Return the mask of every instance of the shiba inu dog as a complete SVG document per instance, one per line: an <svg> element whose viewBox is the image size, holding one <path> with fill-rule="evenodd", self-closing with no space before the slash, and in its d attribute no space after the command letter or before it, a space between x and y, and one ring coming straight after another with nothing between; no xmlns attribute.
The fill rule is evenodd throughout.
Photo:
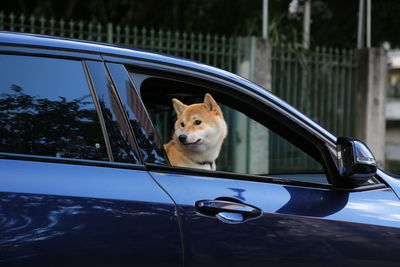
<svg viewBox="0 0 400 267"><path fill-rule="evenodd" d="M171 141L164 145L168 157L171 165L185 167L198 168L212 170L216 169L215 161L218 156L227 133L227 126L221 110L219 106L210 94L206 94L203 103L194 104L190 105L186 105L174 98L172 101L174 109L177 114L177 120L175 123L175 130Z"/></svg>

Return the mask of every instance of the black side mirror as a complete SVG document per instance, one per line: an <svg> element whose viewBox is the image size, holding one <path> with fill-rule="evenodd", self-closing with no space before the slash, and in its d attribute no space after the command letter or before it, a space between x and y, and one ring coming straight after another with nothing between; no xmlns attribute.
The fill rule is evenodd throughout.
<svg viewBox="0 0 400 267"><path fill-rule="evenodd" d="M369 149L362 141L352 138L342 137L337 138L337 150L338 168L340 176L344 178L350 178L353 183L360 184L364 183L375 175L377 170L377 166L376 161L373 155Z"/></svg>

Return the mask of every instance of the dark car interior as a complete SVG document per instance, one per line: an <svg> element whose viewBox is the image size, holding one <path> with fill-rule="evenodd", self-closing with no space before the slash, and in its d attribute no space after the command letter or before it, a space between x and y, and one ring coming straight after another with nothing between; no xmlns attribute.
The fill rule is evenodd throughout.
<svg viewBox="0 0 400 267"><path fill-rule="evenodd" d="M295 131L287 120L283 120L273 111L269 112L261 108L254 100L249 97L223 87L187 79L183 81L170 77L148 76L144 79L140 73L140 87L140 94L157 130L159 137L166 144L172 136L176 116L172 106L172 99L176 98L188 105L202 102L206 93L210 93L222 108L228 127L228 134L217 162L217 171L236 172L266 176L279 173L279 178L294 180L307 180L314 183L327 183L327 179L320 162L320 152L315 145L310 145L311 141L306 139L299 131ZM238 116L245 120L249 128L254 124L262 125L264 131L268 131L267 136L269 140L271 156L268 161L270 167L267 172L254 172L248 168L239 170L235 168L235 155L236 161L249 161L245 156L239 157L236 148L242 140L239 133ZM315 174L311 177L302 176L296 179L294 173ZM136 80L136 72L131 72L131 79ZM251 148L247 147L247 153L251 153ZM301 144L299 148L292 143Z"/></svg>

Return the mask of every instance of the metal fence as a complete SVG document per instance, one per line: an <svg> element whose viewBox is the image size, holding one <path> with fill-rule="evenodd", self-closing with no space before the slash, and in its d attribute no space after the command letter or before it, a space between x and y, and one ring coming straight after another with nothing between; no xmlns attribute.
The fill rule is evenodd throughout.
<svg viewBox="0 0 400 267"><path fill-rule="evenodd" d="M272 89L275 94L284 99L292 105L323 126L337 135L350 136L354 134L355 96L355 88L357 88L358 74L358 58L354 50L346 50L319 48L312 50L296 49L291 45L277 47L273 49L272 59Z"/></svg>
<svg viewBox="0 0 400 267"><path fill-rule="evenodd" d="M0 11L0 30L7 30L12 31L42 34L102 42L117 44L160 52L191 59L203 62L236 73L237 65L241 57L241 38L206 34L197 34L166 30L158 30L135 27L115 25L111 23L85 22L83 21L47 19L42 16L40 17L20 15L17 16L12 13L7 15Z"/></svg>
<svg viewBox="0 0 400 267"><path fill-rule="evenodd" d="M330 48L317 48L314 50L307 50L296 48L290 45L274 47L272 54L272 89L275 94L282 98L330 131L338 136L354 136L355 106L355 89L357 88L358 76L358 57L354 50L342 50ZM316 167L315 163L302 156L284 162L278 159L272 159L270 165L273 171L274 166L280 166L285 163L288 168L295 166L306 166L312 169ZM273 151L288 151L289 154L293 148L292 146L273 135L270 139L270 146Z"/></svg>

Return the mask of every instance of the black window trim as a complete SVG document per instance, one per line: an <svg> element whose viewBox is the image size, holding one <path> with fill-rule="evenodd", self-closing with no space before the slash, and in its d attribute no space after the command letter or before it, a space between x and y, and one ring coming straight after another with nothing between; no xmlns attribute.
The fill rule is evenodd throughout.
<svg viewBox="0 0 400 267"><path fill-rule="evenodd" d="M107 72L107 74L111 82L113 93L116 97L117 98L119 107L124 111L124 122L125 126L129 129L129 132L130 136L134 142L134 144L132 144L135 155L139 161L140 163L144 165L145 163L140 152L139 151L139 145L137 139L130 123L129 124L129 119L121 98L121 97L116 87L115 82L111 73L106 63L107 62L102 61L102 63Z"/></svg>
<svg viewBox="0 0 400 267"><path fill-rule="evenodd" d="M106 147L107 154L110 162L114 162L113 152L112 151L108 133L107 130L106 125L102 111L99 102L98 97L96 93L92 79L89 72L88 67L86 63L86 60L81 60L82 65L88 85L91 94L93 99L99 120L103 136L103 137Z"/></svg>
<svg viewBox="0 0 400 267"><path fill-rule="evenodd" d="M79 51L50 47L36 46L20 44L16 44L0 43L0 53L4 54L27 55L41 57L59 58L66 59L71 59L80 60L85 59L98 61L102 61L101 55L99 53L95 52L90 53L89 51Z"/></svg>
<svg viewBox="0 0 400 267"><path fill-rule="evenodd" d="M149 122L149 124L155 134L155 137L158 142L155 142L154 145L161 144L157 147L163 154L164 159L167 164L170 165L169 160L167 157L161 141L159 138L155 127L141 98L139 90L137 89L135 84L132 80L129 74L129 72L125 65L125 64L118 63L116 64L120 64L124 67L127 74L127 78L128 78L130 82L132 87L133 87L137 94L134 94L138 96L137 103L140 103L143 113ZM124 111L125 109L120 96L117 89L116 88L115 82L112 75L107 63L115 63L113 62L103 61L104 64L107 70L113 85L114 89L118 95L120 106L121 104ZM137 140L134 132L130 123L129 124L129 119L127 114L125 111L125 117L127 122L135 141L138 150L139 148L140 150L140 146ZM144 161L141 157L140 153L138 152L139 157L142 163L146 166L148 163ZM140 119L140 117L137 118Z"/></svg>
<svg viewBox="0 0 400 267"><path fill-rule="evenodd" d="M154 171L160 173L167 173L181 175L185 175L207 177L212 177L217 178L238 180L247 181L277 184L292 186L298 186L310 188L333 190L351 192L359 192L389 188L385 183L381 183L369 185L364 185L353 188L341 187L329 184L323 184L301 181L287 180L287 179L272 177L274 176L263 176L248 174L244 174L231 172L215 171L200 169L182 167L172 166L167 166L158 164L154 164L148 163L145 168L149 171Z"/></svg>

